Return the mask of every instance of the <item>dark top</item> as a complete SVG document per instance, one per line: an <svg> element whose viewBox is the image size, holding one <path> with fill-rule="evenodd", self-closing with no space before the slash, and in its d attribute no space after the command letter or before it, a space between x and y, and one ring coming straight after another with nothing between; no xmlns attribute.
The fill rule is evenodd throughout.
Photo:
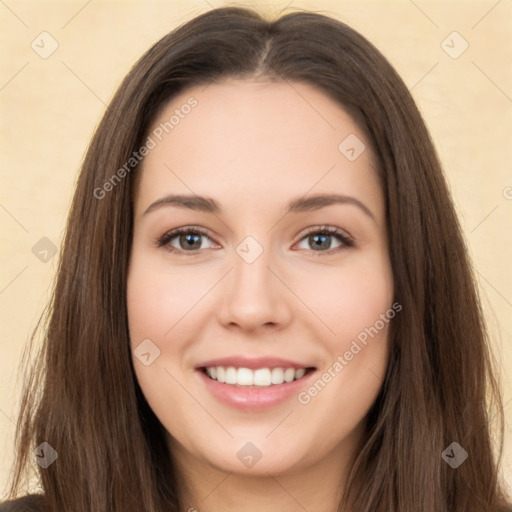
<svg viewBox="0 0 512 512"><path fill-rule="evenodd" d="M33 495L29 495L13 500L0 503L0 512L44 512L43 504L44 500L43 496L35 494Z"/></svg>

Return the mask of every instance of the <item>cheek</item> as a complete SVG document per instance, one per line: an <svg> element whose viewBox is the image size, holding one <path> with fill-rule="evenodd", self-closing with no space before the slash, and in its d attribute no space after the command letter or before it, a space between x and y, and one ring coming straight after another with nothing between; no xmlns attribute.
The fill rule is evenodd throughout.
<svg viewBox="0 0 512 512"><path fill-rule="evenodd" d="M374 256L337 270L316 281L315 286L309 288L308 302L321 319L324 326L318 324L324 335L317 337L327 355L316 382L298 397L300 403L327 422L334 422L341 430L353 428L353 419L362 419L374 401L380 389L388 365L389 345L388 335L390 323L400 310L393 307L393 295L394 291L391 267L387 258L376 252ZM307 293L304 287L302 293Z"/></svg>
<svg viewBox="0 0 512 512"><path fill-rule="evenodd" d="M208 317L202 309L206 301L202 301L214 282L211 269L188 269L184 266L169 265L165 258L153 258L142 250L135 250L132 255L128 276L127 289L128 324L135 372L140 386L148 402L154 411L159 411L165 416L170 395L175 404L184 404L183 418L188 416L191 410L197 412L188 395L179 384L190 372L187 356L190 344L195 335L202 330L201 322L205 322ZM137 355L151 352L150 364L146 366L144 360ZM167 423L172 424L174 420L167 419Z"/></svg>
<svg viewBox="0 0 512 512"><path fill-rule="evenodd" d="M391 268L386 258L376 254L375 257L359 261L355 264L337 269L330 268L326 273L316 273L314 281L309 277L296 282L296 290L324 325L325 336L321 336L329 345L331 349L342 350L350 340L356 337L367 328L373 326L392 305L394 289Z"/></svg>
<svg viewBox="0 0 512 512"><path fill-rule="evenodd" d="M173 313L178 305L178 294L166 293L168 289L164 276L157 276L150 272L140 273L135 268L128 281L127 293L128 313L129 324L132 343L136 342L140 337L147 338L155 337L160 338L172 327L173 319Z"/></svg>
<svg viewBox="0 0 512 512"><path fill-rule="evenodd" d="M331 295L332 301L330 309L334 324L334 330L338 338L344 340L356 338L367 329L375 325L392 305L393 290L390 281L386 279L384 275L350 275ZM384 329L379 321L379 331Z"/></svg>
<svg viewBox="0 0 512 512"><path fill-rule="evenodd" d="M181 385L180 368L186 348L186 334L182 329L187 326L187 311L192 314L200 291L197 287L196 277L179 269L169 270L146 256L143 252L134 251L128 273L127 292L128 321L135 374L139 385L149 405L166 427L172 426L174 431L178 432L181 424L191 424L195 421L193 415L198 413ZM169 397L172 397L173 406L180 409L180 421L176 422L175 417L170 414ZM147 361L139 355L149 352L150 356ZM138 348L145 346L144 351Z"/></svg>
<svg viewBox="0 0 512 512"><path fill-rule="evenodd" d="M208 277L199 272L186 271L180 267L163 266L158 263L149 259L145 265L143 255L138 258L136 254L132 261L128 277L127 296L129 328L132 344L136 344L139 339L152 338L163 340L171 335L170 331L180 327L179 322L187 316L194 313L195 308L209 287Z"/></svg>

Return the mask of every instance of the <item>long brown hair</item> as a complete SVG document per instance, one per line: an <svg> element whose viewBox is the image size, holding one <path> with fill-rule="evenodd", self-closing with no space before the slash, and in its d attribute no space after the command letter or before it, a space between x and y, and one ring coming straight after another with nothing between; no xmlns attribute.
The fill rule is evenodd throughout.
<svg viewBox="0 0 512 512"><path fill-rule="evenodd" d="M311 83L347 109L365 132L378 164L384 194L396 299L404 308L391 324L391 359L382 389L368 415L366 439L351 472L340 509L362 512L495 512L508 510L498 473L503 425L502 405L475 284L461 232L436 153L424 123L406 86L380 52L362 36L338 20L317 13L294 11L271 21L246 8L224 7L204 13L160 39L132 68L113 98L89 146L78 181L60 257L60 265L44 331L44 342L24 391L17 435L17 454L10 496L18 495L35 447L46 441L59 453L57 462L39 471L48 510L86 512L179 511L179 479L164 440L164 429L147 404L134 376L127 324L126 283L133 224L132 197L136 168L123 174L104 195L97 193L142 145L152 120L165 103L188 87L233 78L263 77L268 80ZM456 441L469 456L456 470L443 460L442 453ZM491 435L489 418L497 418L497 442Z"/></svg>

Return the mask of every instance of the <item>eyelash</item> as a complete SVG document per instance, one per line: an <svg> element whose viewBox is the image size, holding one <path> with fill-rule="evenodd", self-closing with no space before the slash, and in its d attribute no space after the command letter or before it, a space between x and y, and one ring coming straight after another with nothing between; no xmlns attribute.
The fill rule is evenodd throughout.
<svg viewBox="0 0 512 512"><path fill-rule="evenodd" d="M168 232L156 240L157 247L164 247L171 252L181 255L194 256L199 255L200 249L188 251L181 250L171 246L169 242L178 236L184 234L192 234L204 236L211 239L209 235L205 230L195 227L189 226L176 229ZM339 247L323 251L319 251L309 250L315 256L323 256L332 254L354 246L354 240L342 232L338 229L327 226L312 228L305 233L299 241L300 242L309 235L314 234L330 235L336 237L343 244Z"/></svg>

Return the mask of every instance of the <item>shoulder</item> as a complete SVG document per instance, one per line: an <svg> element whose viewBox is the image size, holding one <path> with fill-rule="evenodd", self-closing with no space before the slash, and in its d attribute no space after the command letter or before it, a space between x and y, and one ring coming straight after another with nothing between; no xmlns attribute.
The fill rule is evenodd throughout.
<svg viewBox="0 0 512 512"><path fill-rule="evenodd" d="M42 495L35 494L31 495L27 495L20 498L8 501L4 501L0 503L0 512L44 512L43 504L44 502L44 498Z"/></svg>

